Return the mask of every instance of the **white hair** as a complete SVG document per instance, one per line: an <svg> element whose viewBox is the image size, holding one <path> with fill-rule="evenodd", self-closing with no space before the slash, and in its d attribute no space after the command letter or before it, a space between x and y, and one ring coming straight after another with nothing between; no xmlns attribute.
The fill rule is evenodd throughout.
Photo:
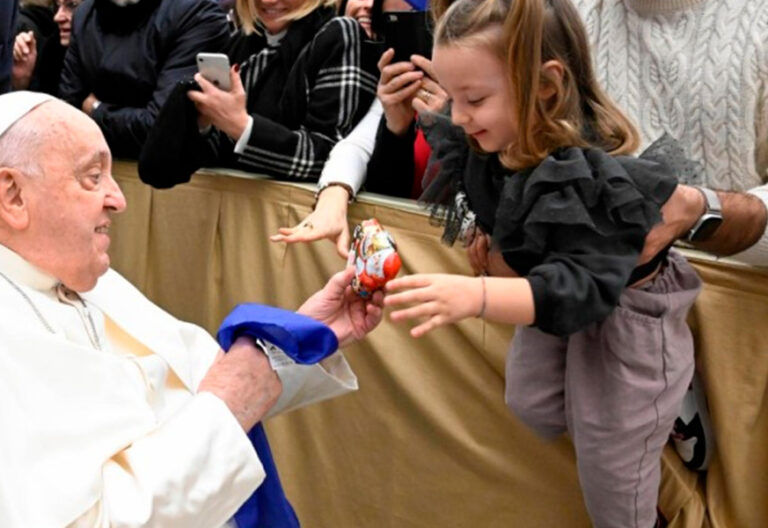
<svg viewBox="0 0 768 528"><path fill-rule="evenodd" d="M14 168L31 176L43 175L43 171L39 161L41 157L45 155L45 144L49 134L48 128L41 127L37 119L26 116L9 127L0 137L0 167Z"/></svg>

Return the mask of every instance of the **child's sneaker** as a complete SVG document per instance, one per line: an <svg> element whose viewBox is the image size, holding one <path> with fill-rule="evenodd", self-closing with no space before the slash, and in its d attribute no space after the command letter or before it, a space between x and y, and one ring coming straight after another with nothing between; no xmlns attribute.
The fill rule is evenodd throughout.
<svg viewBox="0 0 768 528"><path fill-rule="evenodd" d="M680 415L676 418L671 436L677 451L686 466L692 470L703 471L707 469L714 447L714 436L711 428L706 400L701 381L697 373L694 373L694 377L681 405Z"/></svg>

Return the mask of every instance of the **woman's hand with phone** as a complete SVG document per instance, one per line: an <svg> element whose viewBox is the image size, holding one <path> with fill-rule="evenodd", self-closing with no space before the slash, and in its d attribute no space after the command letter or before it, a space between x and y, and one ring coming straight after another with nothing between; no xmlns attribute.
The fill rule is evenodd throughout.
<svg viewBox="0 0 768 528"><path fill-rule="evenodd" d="M378 67L381 73L377 90L377 95L383 105L387 128L396 135L401 135L405 134L414 118L414 110L412 106L412 101L421 87L421 83L425 72L418 70L411 61L391 63L394 56L394 49L390 48L383 53L378 63Z"/></svg>
<svg viewBox="0 0 768 528"><path fill-rule="evenodd" d="M195 74L194 78L200 87L200 91L191 90L186 94L194 102L199 114L198 124L202 130L209 125L217 127L235 141L241 137L249 122L249 118L246 108L246 96L239 72L239 66L235 65L230 70L231 90L225 91L215 86L199 73Z"/></svg>
<svg viewBox="0 0 768 528"><path fill-rule="evenodd" d="M433 68L431 60L419 55L411 55L411 62L425 74L421 81L420 89L416 91L416 96L412 100L412 108L419 114L430 113L439 113L443 111L448 102L449 98L447 93L435 79L437 78Z"/></svg>

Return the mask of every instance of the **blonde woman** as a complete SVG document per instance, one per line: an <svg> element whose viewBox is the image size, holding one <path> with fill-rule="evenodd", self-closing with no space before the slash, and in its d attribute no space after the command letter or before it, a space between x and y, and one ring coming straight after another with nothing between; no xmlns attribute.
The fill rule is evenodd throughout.
<svg viewBox="0 0 768 528"><path fill-rule="evenodd" d="M198 121L210 155L202 164L225 164L285 179L317 181L332 146L348 133L365 114L375 96L377 47L369 41L362 27L353 19L335 17L335 0L237 0L235 9L242 24L240 32L233 38L228 54L233 67L231 72L232 88L228 91L219 89L198 74L195 78L202 90L187 93L199 112Z"/></svg>

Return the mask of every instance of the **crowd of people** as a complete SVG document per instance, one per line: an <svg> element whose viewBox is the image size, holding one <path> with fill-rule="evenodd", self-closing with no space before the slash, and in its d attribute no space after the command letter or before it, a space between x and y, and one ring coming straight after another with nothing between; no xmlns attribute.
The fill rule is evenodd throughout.
<svg viewBox="0 0 768 528"><path fill-rule="evenodd" d="M356 379L338 346L363 338L381 321L383 306L393 307L391 322L414 320L413 338L472 316L517 327L506 361L506 403L514 415L545 439L568 433L573 441L584 502L595 527L664 526L658 503L661 452L671 435L688 468L705 471L713 449L695 370L694 342L686 321L702 282L674 245L681 244L757 266L768 266L768 9L762 0L739 0L732 6L712 0L596 2L589 0L419 0L24 0L0 4L0 312L0 361L4 410L0 411L1 439L0 526L295 526L293 511L268 507L282 499L268 457L253 438L263 417L356 389ZM111 175L112 156L138 160L141 180L158 188L182 184L203 166L232 167L280 179L317 183L315 208L307 217L270 237L276 243L331 241L344 259L350 246L348 207L362 190L421 202L444 228L443 242L463 244L475 276L428 274L395 278L383 292L364 300L349 289L353 269L339 272L295 314L256 311L227 345L160 310L109 267L109 218L125 209L125 199ZM384 27L389 13L421 13L434 39L431 53L419 50L400 61ZM198 53L223 53L230 63L228 89L198 72ZM328 332L324 340L298 339L313 361L259 328L276 324L288 333ZM57 425L70 418L79 430L63 432Z"/></svg>

